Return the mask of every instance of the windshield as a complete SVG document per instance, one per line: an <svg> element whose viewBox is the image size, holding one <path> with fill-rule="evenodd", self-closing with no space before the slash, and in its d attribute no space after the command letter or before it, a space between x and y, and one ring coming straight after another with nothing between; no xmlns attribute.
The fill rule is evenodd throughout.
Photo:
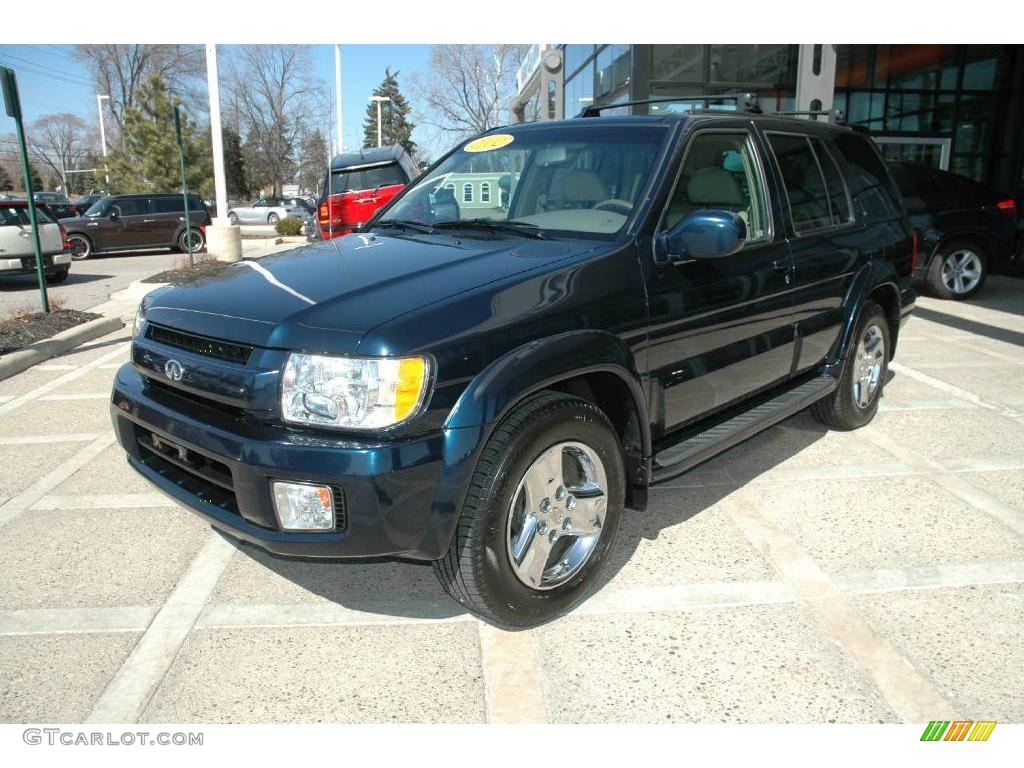
<svg viewBox="0 0 1024 768"><path fill-rule="evenodd" d="M467 143L424 177L411 186L377 223L408 221L435 226L470 220L476 223L515 224L536 228L538 232L611 236L622 230L637 204L641 201L656 160L669 132L665 125L609 125L595 124L490 134Z"/></svg>
<svg viewBox="0 0 1024 768"><path fill-rule="evenodd" d="M102 197L90 206L84 215L91 217L98 217L105 216L111 200L111 197Z"/></svg>

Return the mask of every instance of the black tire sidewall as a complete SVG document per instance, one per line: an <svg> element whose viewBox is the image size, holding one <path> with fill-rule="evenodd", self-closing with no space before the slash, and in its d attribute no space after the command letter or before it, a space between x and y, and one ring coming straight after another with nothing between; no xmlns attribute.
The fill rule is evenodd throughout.
<svg viewBox="0 0 1024 768"><path fill-rule="evenodd" d="M564 411L555 418L533 421L513 439L493 476L483 503L482 528L477 545L485 548L482 578L492 609L501 614L509 624L534 624L561 614L583 599L597 582L597 577L613 545L621 517L625 495L625 474L620 447L613 431L591 409L577 405L578 401L566 399ZM564 441L578 441L592 448L603 462L608 484L608 502L602 535L595 550L580 571L564 584L549 590L534 590L522 583L514 572L507 548L507 527L511 504L520 481L533 461L549 447Z"/></svg>
<svg viewBox="0 0 1024 768"><path fill-rule="evenodd" d="M76 233L68 236L69 242L76 240L79 240L85 243L87 249L85 254L80 256L76 256L71 248L72 259L76 261L81 261L90 258L93 254L93 246L90 240L85 236Z"/></svg>
<svg viewBox="0 0 1024 768"><path fill-rule="evenodd" d="M878 304L871 302L864 307L855 327L854 333L850 340L850 344L842 375L838 384L839 389L838 396L839 415L853 428L864 426L874 418L883 394L891 351L891 342L889 326L884 312ZM857 351L862 336L870 324L878 325L882 333L885 347L878 387L868 408L861 408L854 399L852 388Z"/></svg>
<svg viewBox="0 0 1024 768"><path fill-rule="evenodd" d="M177 242L177 248L182 252L188 252L188 246L187 237L189 233L186 229L179 236ZM199 244L192 249L192 253L200 252L203 248L205 244L205 239L199 230L193 229L191 231L193 235L199 238Z"/></svg>
<svg viewBox="0 0 1024 768"><path fill-rule="evenodd" d="M281 219L275 214L272 213L268 215L268 224L276 224Z"/></svg>

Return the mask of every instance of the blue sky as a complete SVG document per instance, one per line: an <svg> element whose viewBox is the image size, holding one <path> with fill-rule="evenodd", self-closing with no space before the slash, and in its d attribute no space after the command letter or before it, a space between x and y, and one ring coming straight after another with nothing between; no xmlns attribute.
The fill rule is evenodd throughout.
<svg viewBox="0 0 1024 768"><path fill-rule="evenodd" d="M0 45L0 65L16 69L25 118L28 123L45 114L68 111L77 114L97 131L96 91L84 66L74 59L71 45ZM347 147L359 147L362 141L362 122L369 95L383 77L385 65L400 71L400 83L408 97L409 77L416 71L424 71L431 46L415 44L398 45L346 45L342 46L344 137ZM327 92L333 94L334 80L334 45L311 45L315 72L322 81ZM0 112L0 133L14 132L13 122ZM414 135L416 141L428 141L430 133L419 129ZM220 63L223 76L224 51L220 49Z"/></svg>

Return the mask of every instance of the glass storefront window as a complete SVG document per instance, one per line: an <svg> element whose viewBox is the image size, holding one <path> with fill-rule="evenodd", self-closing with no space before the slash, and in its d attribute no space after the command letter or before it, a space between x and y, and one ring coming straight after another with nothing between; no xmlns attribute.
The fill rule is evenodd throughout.
<svg viewBox="0 0 1024 768"><path fill-rule="evenodd" d="M597 97L605 96L614 92L628 84L631 72L631 45L606 45L596 57L597 79Z"/></svg>
<svg viewBox="0 0 1024 768"><path fill-rule="evenodd" d="M726 45L710 45L709 64L709 80L713 82L742 83L788 86L795 86L795 68L796 54L793 45Z"/></svg>
<svg viewBox="0 0 1024 768"><path fill-rule="evenodd" d="M594 44L566 44L564 52L564 70L567 75L572 75L594 51Z"/></svg>
<svg viewBox="0 0 1024 768"><path fill-rule="evenodd" d="M594 93L593 65L587 65L580 72L564 84L564 114L566 118L575 117L586 107L593 103Z"/></svg>
<svg viewBox="0 0 1024 768"><path fill-rule="evenodd" d="M658 81L699 82L704 80L704 52L705 46L677 44L663 45L652 45L652 70L651 79Z"/></svg>

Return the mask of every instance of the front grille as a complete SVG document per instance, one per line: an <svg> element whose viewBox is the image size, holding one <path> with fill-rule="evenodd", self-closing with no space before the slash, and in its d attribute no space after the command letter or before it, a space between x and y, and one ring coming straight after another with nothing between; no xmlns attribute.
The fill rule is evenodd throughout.
<svg viewBox="0 0 1024 768"><path fill-rule="evenodd" d="M198 498L235 514L239 513L231 472L228 466L219 461L144 430L139 429L137 437L143 464Z"/></svg>
<svg viewBox="0 0 1024 768"><path fill-rule="evenodd" d="M158 393L169 395L189 401L198 405L212 409L236 419L246 419L249 415L243 408L226 404L216 400L199 395L190 391L170 386L158 378L147 375L145 379L148 385Z"/></svg>
<svg viewBox="0 0 1024 768"><path fill-rule="evenodd" d="M155 324L148 323L146 333L146 338L174 347L198 354L232 362L242 364L246 363L252 351L252 346L223 341L195 334L183 332Z"/></svg>

